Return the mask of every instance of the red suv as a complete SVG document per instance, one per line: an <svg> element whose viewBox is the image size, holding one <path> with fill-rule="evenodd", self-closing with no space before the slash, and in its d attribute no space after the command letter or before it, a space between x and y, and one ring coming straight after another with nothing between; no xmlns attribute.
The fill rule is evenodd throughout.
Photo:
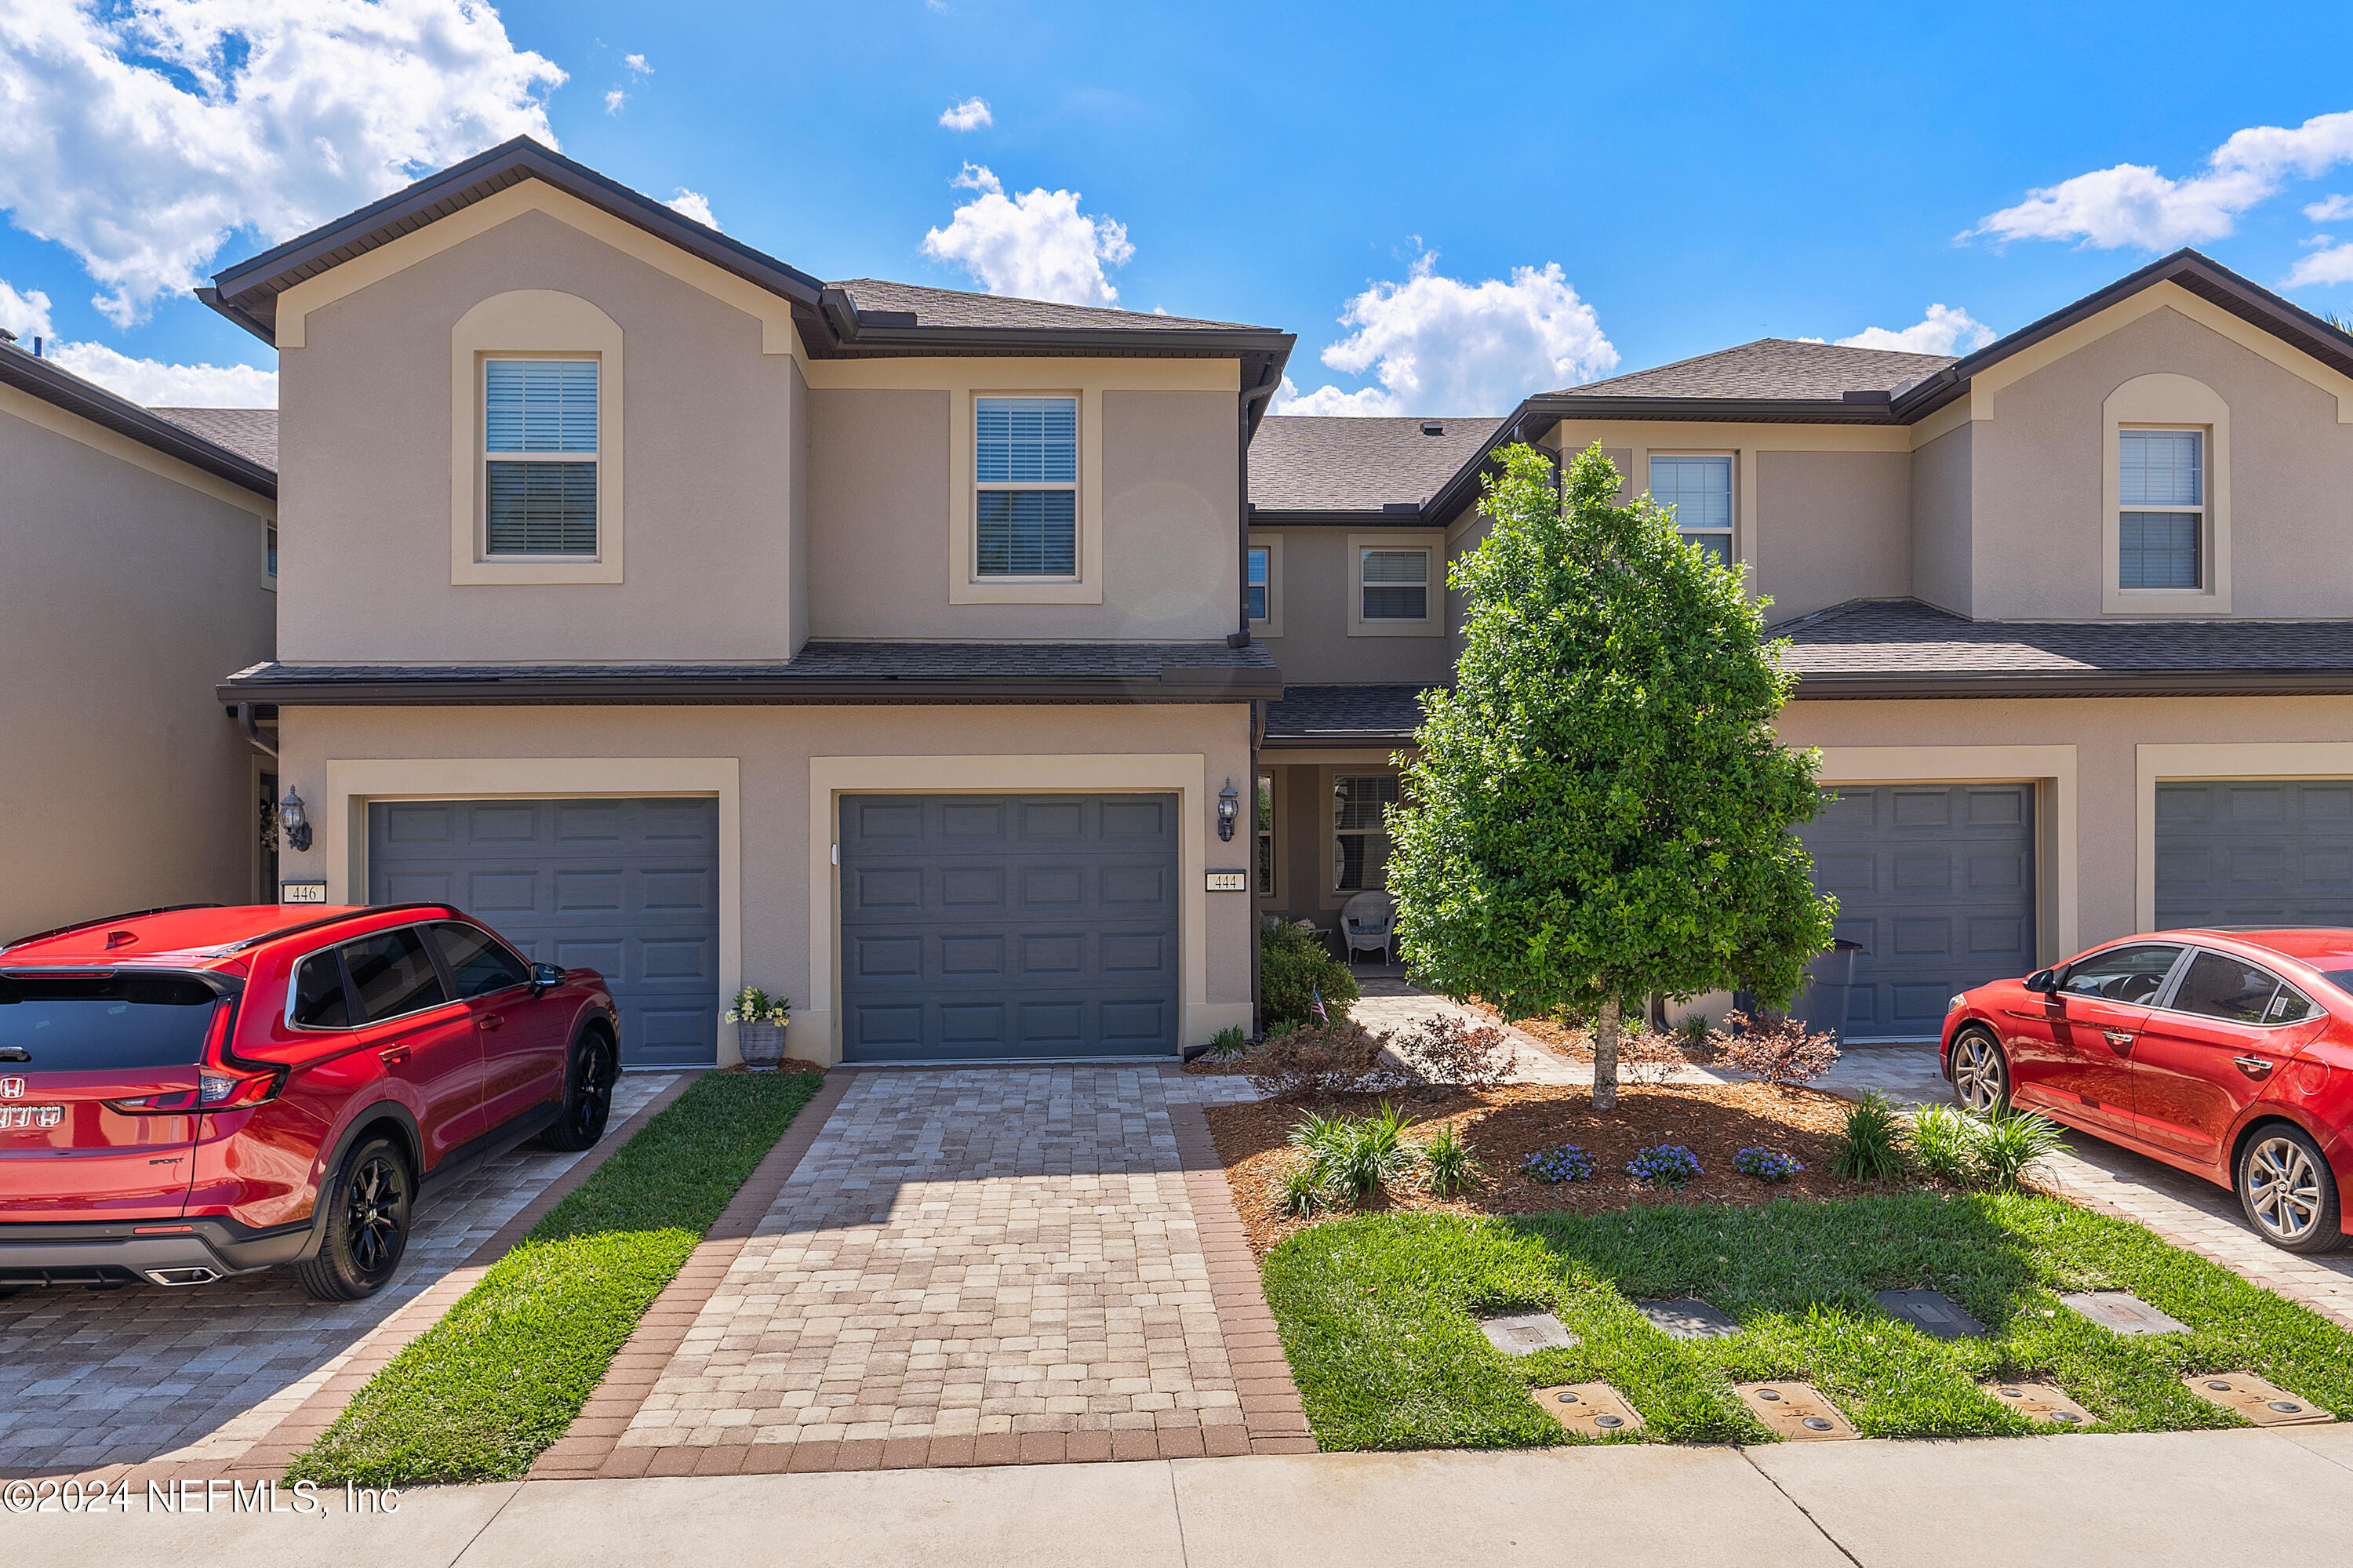
<svg viewBox="0 0 2353 1568"><path fill-rule="evenodd" d="M2341 1193L2353 1173L2353 928L2179 929L2129 938L2021 980L1998 980L1952 998L1944 1034L1943 1069L1964 1104L1984 1113L2015 1102L2237 1191L2251 1223L2274 1245L2309 1254L2343 1245Z"/></svg>
<svg viewBox="0 0 2353 1568"><path fill-rule="evenodd" d="M453 906L430 904L293 913L282 907L194 906L142 912L26 937L0 948L0 1285L129 1282L189 1286L269 1266L290 1265L314 1298L355 1300L380 1289L400 1263L417 1196L534 1134L554 1149L587 1149L604 1132L617 1069L617 1009L596 971L533 964Z"/></svg>

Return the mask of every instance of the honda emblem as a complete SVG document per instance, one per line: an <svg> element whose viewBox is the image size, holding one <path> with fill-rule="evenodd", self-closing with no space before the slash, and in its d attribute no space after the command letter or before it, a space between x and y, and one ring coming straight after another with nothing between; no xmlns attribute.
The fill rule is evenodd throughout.
<svg viewBox="0 0 2353 1568"><path fill-rule="evenodd" d="M0 1077L0 1098L18 1098L26 1092L26 1080L19 1076Z"/></svg>

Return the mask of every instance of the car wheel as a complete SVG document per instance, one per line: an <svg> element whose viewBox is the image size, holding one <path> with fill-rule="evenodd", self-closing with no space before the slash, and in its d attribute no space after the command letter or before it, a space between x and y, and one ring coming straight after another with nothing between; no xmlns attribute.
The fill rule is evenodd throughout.
<svg viewBox="0 0 2353 1568"><path fill-rule="evenodd" d="M2264 1239L2274 1245L2295 1253L2322 1253L2344 1245L2338 1190L2334 1176L2317 1144L2305 1131L2280 1122L2259 1128L2241 1153L2235 1183L2247 1217Z"/></svg>
<svg viewBox="0 0 2353 1568"><path fill-rule="evenodd" d="M404 1153L390 1139L379 1136L363 1140L346 1156L340 1172L321 1199L330 1204L322 1240L316 1255L293 1266L308 1295L319 1300L357 1300L373 1295L389 1281L403 1257L409 1232L414 1185Z"/></svg>
<svg viewBox="0 0 2353 1568"><path fill-rule="evenodd" d="M1981 1028L1965 1028L1956 1040L1952 1054L1952 1077L1957 1097L1965 1107L1975 1114L1992 1116L2008 1109L2010 1087L2006 1058L1992 1035Z"/></svg>
<svg viewBox="0 0 2353 1568"><path fill-rule="evenodd" d="M542 1136L543 1146L560 1150L581 1150L593 1147L603 1136L610 1112L616 1072L612 1044L601 1033L585 1034L574 1055L559 1120Z"/></svg>

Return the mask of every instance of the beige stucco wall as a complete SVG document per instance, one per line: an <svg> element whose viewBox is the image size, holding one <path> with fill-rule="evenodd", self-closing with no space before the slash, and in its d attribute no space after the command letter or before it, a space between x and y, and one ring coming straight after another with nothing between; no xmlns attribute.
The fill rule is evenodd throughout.
<svg viewBox="0 0 2353 1568"><path fill-rule="evenodd" d="M2339 425L2336 397L2171 308L2160 307L2005 387L1992 399L1993 418L1974 423L1974 562L1977 615L1989 618L2094 619L2103 613L2105 481L2107 461L2102 404L2120 385L2138 376L2162 373L2190 376L2211 388L2230 408L2232 612L2242 619L2344 615L2353 577L2343 544L2353 524L2353 425Z"/></svg>
<svg viewBox="0 0 2353 1568"><path fill-rule="evenodd" d="M1256 530L1280 534L1283 540L1282 637L1265 639L1288 684L1356 684L1444 681L1451 673L1451 638L1445 636L1349 636L1347 623L1351 581L1348 536L1354 530L1340 525ZM1447 597L1450 615L1459 609L1459 595ZM1443 570L1434 558L1433 575Z"/></svg>
<svg viewBox="0 0 2353 1568"><path fill-rule="evenodd" d="M258 514L0 408L0 620L9 679L0 744L0 938L143 906L201 901L244 903L254 897L258 854L254 756L213 696L216 680L271 655L275 595L265 588L264 523Z"/></svg>
<svg viewBox="0 0 2353 1568"><path fill-rule="evenodd" d="M528 212L309 313L305 345L281 353L284 549L280 657L292 662L781 659L791 650L792 358L763 353L761 324L752 317L541 212ZM618 323L626 342L625 581L616 584L451 585L451 328L469 309L495 294L551 290L586 299Z"/></svg>
<svg viewBox="0 0 2353 1568"><path fill-rule="evenodd" d="M1795 702L1783 712L1777 727L1789 744L1827 747L1932 747L1948 750L1955 780L1987 776L1974 770L1970 752L2031 746L2073 747L2074 767L2073 872L2079 948L2142 928L2136 900L2144 803L2137 781L2137 747L2198 744L2244 745L2353 741L2353 697L2234 697ZM2060 869L2046 863L2037 873L2046 890ZM2224 777L2240 771L2225 758L2217 770ZM2253 776L2264 770L2251 762L2244 771Z"/></svg>
<svg viewBox="0 0 2353 1568"><path fill-rule="evenodd" d="M1971 487L1975 425L1966 422L1913 451L1910 486L1911 596L1967 616L1972 604L1971 559Z"/></svg>
<svg viewBox="0 0 2353 1568"><path fill-rule="evenodd" d="M1778 622L1853 599L1899 597L1909 591L1911 544L1909 529L1911 454L1907 452L1767 450L1757 452L1756 590L1773 599L1770 619Z"/></svg>
<svg viewBox="0 0 2353 1568"><path fill-rule="evenodd" d="M956 399L944 390L820 388L811 394L809 509L813 635L822 638L1004 638L1179 641L1221 638L1238 626L1237 478L1233 398L1222 392L1105 390L1103 394L1103 593L1100 604L949 603L950 418Z"/></svg>
<svg viewBox="0 0 2353 1568"><path fill-rule="evenodd" d="M1248 894L1206 894L1201 868L1248 865L1250 847L1241 830L1230 843L1216 838L1215 795L1229 777L1248 800L1250 784L1247 704L1149 706L687 706L357 709L286 708L280 718L285 777L321 805L314 815L325 823L311 853L287 856L287 875L327 877L333 899L364 892L364 798L344 799L330 780L366 773L361 763L417 759L449 762L450 787L423 792L468 796L509 792L482 787L506 761L519 779L543 759L590 759L587 775L610 774L612 784L522 793L663 792L643 783L661 771L654 762L628 761L628 779L614 759L689 759L681 775L732 778L735 800L721 799L723 844L732 833L741 846L734 877L723 866L723 952L740 953L739 969L721 984L757 983L796 998L792 1045L797 1054L829 1061L838 1055L831 973L812 974L811 948L832 947L831 929L812 933L813 899L828 909L834 870L825 854L812 855L813 810L819 832L833 821L831 798L812 801L812 780L829 759L935 758L900 787L934 791L969 789L1011 765L1029 770L1025 791L1090 788L1089 779L1117 773L1120 756L1156 758L1136 787L1185 792L1185 1043L1197 1044L1227 1022L1249 1023L1253 900ZM731 884L739 889L737 909L726 901ZM434 774L402 769L410 781Z"/></svg>

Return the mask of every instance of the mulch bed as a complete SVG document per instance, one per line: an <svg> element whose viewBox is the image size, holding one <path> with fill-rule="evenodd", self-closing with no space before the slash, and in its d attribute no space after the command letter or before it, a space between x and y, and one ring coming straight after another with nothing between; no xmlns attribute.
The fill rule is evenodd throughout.
<svg viewBox="0 0 2353 1568"><path fill-rule="evenodd" d="M1785 1196L1828 1198L1859 1195L1872 1190L1829 1175L1831 1144L1849 1108L1845 1100L1810 1089L1785 1093L1758 1083L1719 1085L1621 1086L1615 1110L1596 1112L1585 1087L1514 1085L1476 1091L1442 1087L1404 1090L1391 1097L1415 1118L1409 1136L1427 1139L1441 1123L1454 1122L1485 1171L1485 1185L1453 1200L1440 1200L1413 1182L1356 1208L1335 1208L1303 1220L1281 1212L1271 1191L1276 1177L1304 1160L1286 1141L1293 1127L1307 1110L1356 1114L1376 1109L1383 1096L1345 1096L1313 1104L1265 1102L1205 1107L1244 1228L1260 1256L1287 1237L1317 1224L1356 1213L1390 1211L1474 1215L1600 1212L1629 1207L1716 1202L1759 1203ZM1685 1145L1698 1157L1704 1173L1680 1192L1641 1189L1625 1171L1626 1162L1641 1149L1662 1145ZM1518 1167L1527 1155L1566 1143L1583 1147L1595 1159L1595 1175L1583 1181L1550 1185L1522 1175ZM1807 1168L1782 1182L1768 1185L1735 1171L1732 1157L1742 1148L1762 1146L1789 1153Z"/></svg>

